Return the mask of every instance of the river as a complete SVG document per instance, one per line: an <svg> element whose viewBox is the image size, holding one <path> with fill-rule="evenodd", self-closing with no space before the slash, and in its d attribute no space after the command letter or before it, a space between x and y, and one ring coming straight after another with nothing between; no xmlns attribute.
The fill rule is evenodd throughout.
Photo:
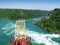
<svg viewBox="0 0 60 45"><path fill-rule="evenodd" d="M43 43L47 45L60 45L60 35L56 34L51 34L43 29L33 24L36 20L37 19L33 19L31 20L27 20L26 23L26 32L25 32L27 36L31 37L32 40L30 41L34 44L32 45L36 45L42 43ZM14 20L4 20L0 19L0 45L4 45L8 44L11 38L14 37L15 25L16 21Z"/></svg>

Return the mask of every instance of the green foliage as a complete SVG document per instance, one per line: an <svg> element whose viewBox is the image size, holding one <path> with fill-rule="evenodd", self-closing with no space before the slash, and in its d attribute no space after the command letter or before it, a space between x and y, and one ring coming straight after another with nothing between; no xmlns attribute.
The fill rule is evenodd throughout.
<svg viewBox="0 0 60 45"><path fill-rule="evenodd" d="M36 22L36 26L37 25L43 28L51 33L60 33L60 9L55 9L51 11L49 15L50 16L48 16L40 21ZM50 18L47 18L48 17Z"/></svg>
<svg viewBox="0 0 60 45"><path fill-rule="evenodd" d="M38 45L46 45L42 43L40 44Z"/></svg>
<svg viewBox="0 0 60 45"><path fill-rule="evenodd" d="M38 17L47 15L49 11L37 10L28 10L16 9L0 9L0 19L11 19L15 20L20 19L26 19L37 18Z"/></svg>

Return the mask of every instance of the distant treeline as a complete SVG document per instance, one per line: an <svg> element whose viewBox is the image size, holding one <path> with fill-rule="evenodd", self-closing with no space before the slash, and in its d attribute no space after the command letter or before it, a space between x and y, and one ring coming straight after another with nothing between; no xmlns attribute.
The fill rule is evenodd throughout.
<svg viewBox="0 0 60 45"><path fill-rule="evenodd" d="M26 19L37 18L41 16L45 16L48 15L49 11L39 10L29 10L17 9L0 9L0 19L11 19L15 20L20 19Z"/></svg>
<svg viewBox="0 0 60 45"><path fill-rule="evenodd" d="M37 26L38 24L38 26L43 28L51 33L56 33L60 34L60 9L58 8L57 8L53 10L47 15L49 16L47 16L43 19L35 23Z"/></svg>

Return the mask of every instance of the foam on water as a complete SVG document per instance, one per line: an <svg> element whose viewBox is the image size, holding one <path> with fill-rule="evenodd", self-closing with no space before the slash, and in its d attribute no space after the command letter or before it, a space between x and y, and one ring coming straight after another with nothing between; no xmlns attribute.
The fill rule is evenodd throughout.
<svg viewBox="0 0 60 45"><path fill-rule="evenodd" d="M36 32L32 30L28 30L28 29L25 31L21 31L17 33L22 34L26 34L29 38L30 36L32 40L33 38L32 42L35 43L39 43L37 44L43 43L47 45L60 45L60 43L53 41L52 38L59 38L60 36L60 35L56 34L44 34ZM9 36L13 34L15 30L13 29L15 26L15 24L10 22L11 23L7 23L4 27L1 28L4 34L7 34L5 35ZM34 40L34 41L33 42L33 40Z"/></svg>
<svg viewBox="0 0 60 45"><path fill-rule="evenodd" d="M39 43L37 44L43 43L47 45L60 45L59 43L52 40L51 38L55 38L53 37L57 38L60 37L60 35L56 34L42 34L37 32L26 30L28 31L23 32L25 31L21 31L18 33L22 34L26 34L29 38L30 36L32 40L33 38L34 42L32 43Z"/></svg>
<svg viewBox="0 0 60 45"><path fill-rule="evenodd" d="M60 35L56 34L43 34L36 32L28 30L26 31L21 31L17 33L21 34L25 34L29 37L31 37L31 39L35 40L31 42L35 43L39 43L37 44L43 43L47 45L60 45L60 43L54 41L50 38L59 38L60 36ZM12 34L13 32L14 34L14 30L13 29L10 33L6 33L7 36L8 34L8 36Z"/></svg>
<svg viewBox="0 0 60 45"><path fill-rule="evenodd" d="M14 24L10 22L11 23L7 23L4 27L1 28L4 34L8 36L13 34L15 30L14 31L15 24Z"/></svg>

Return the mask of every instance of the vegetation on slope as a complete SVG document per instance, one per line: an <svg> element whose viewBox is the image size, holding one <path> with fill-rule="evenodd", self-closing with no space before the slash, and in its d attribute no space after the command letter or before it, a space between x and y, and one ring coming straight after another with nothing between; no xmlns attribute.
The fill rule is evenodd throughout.
<svg viewBox="0 0 60 45"><path fill-rule="evenodd" d="M42 43L40 44L38 45L46 45Z"/></svg>
<svg viewBox="0 0 60 45"><path fill-rule="evenodd" d="M57 8L53 10L47 15L49 16L47 16L43 19L35 23L37 26L38 24L38 26L43 28L51 33L58 33L59 35L60 31L60 9Z"/></svg>
<svg viewBox="0 0 60 45"><path fill-rule="evenodd" d="M13 20L22 19L26 19L37 18L41 16L46 16L47 15L49 11L37 10L28 10L16 9L0 9L0 19L15 19Z"/></svg>

